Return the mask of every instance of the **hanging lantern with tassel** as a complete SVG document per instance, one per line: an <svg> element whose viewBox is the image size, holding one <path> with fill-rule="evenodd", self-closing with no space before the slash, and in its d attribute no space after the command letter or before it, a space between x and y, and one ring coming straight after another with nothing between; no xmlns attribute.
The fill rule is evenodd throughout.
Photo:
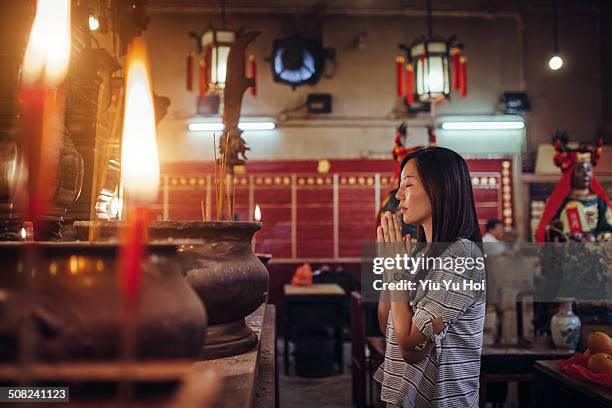
<svg viewBox="0 0 612 408"><path fill-rule="evenodd" d="M235 32L227 30L216 30L213 28L202 35L202 46L206 53L207 73L207 88L211 91L220 93L224 91L227 71L227 64L230 48L235 39Z"/></svg>
<svg viewBox="0 0 612 408"><path fill-rule="evenodd" d="M412 96L406 95L406 102L410 105L417 100L422 103L434 103L439 104L450 98L451 90L460 91L462 96L467 95L467 86L466 59L461 54L463 44L455 44L456 35L448 39L433 35L432 24L432 15L431 0L428 0L427 6L428 24L428 34L417 39L410 45L399 45L406 52L408 65L413 69L406 68L406 80L408 85L412 80L413 88L411 92ZM452 78L450 71L452 65Z"/></svg>

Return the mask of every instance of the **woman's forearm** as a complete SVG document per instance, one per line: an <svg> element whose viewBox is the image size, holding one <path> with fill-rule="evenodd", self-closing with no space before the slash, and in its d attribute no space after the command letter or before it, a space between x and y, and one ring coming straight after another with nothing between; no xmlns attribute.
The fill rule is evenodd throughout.
<svg viewBox="0 0 612 408"><path fill-rule="evenodd" d="M411 307L407 302L399 301L393 301L391 304L391 308L393 312L393 325L396 339L401 348L403 344L407 350L412 347L407 346L411 333L413 312Z"/></svg>
<svg viewBox="0 0 612 408"><path fill-rule="evenodd" d="M379 326L382 333L386 338L386 329L390 308L391 310L391 303L388 301L379 300L378 307L378 316Z"/></svg>

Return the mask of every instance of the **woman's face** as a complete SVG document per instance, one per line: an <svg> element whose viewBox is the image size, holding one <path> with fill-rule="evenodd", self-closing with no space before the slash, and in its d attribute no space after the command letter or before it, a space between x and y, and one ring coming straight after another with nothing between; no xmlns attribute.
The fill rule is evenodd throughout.
<svg viewBox="0 0 612 408"><path fill-rule="evenodd" d="M403 222L407 224L422 224L431 218L432 212L429 198L422 184L416 168L416 159L411 159L404 167L401 174L399 188L396 194L396 198L400 201L398 208L400 209L403 218Z"/></svg>

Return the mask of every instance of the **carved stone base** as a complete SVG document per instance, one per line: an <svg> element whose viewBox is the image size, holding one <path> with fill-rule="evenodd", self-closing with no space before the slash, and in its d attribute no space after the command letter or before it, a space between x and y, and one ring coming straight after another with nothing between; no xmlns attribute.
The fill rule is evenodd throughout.
<svg viewBox="0 0 612 408"><path fill-rule="evenodd" d="M244 319L241 319L233 322L218 324L209 326L207 330L205 343L201 351L200 357L204 360L208 360L231 356L241 354L249 351L256 347L258 339L256 334L247 326Z"/></svg>

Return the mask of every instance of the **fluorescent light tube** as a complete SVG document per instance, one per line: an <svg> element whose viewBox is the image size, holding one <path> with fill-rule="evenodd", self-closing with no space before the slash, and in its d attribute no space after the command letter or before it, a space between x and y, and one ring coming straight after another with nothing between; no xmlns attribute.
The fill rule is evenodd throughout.
<svg viewBox="0 0 612 408"><path fill-rule="evenodd" d="M477 122L471 121L473 122L446 122L442 123L442 129L447 130L507 130L524 129L524 122L520 121L481 121Z"/></svg>
<svg viewBox="0 0 612 408"><path fill-rule="evenodd" d="M244 131L249 130L271 130L275 129L276 125L274 122L268 121L264 121L266 122L239 122L238 127L239 129Z"/></svg>
<svg viewBox="0 0 612 408"><path fill-rule="evenodd" d="M195 123L189 123L188 126L189 131L221 131L225 128L224 127L223 123L217 122L199 122Z"/></svg>
<svg viewBox="0 0 612 408"><path fill-rule="evenodd" d="M271 130L276 129L276 123L272 121L265 121L257 122L251 121L249 122L239 122L238 126L240 130L246 131ZM222 131L224 128L224 124L220 122L195 122L187 124L189 131Z"/></svg>

